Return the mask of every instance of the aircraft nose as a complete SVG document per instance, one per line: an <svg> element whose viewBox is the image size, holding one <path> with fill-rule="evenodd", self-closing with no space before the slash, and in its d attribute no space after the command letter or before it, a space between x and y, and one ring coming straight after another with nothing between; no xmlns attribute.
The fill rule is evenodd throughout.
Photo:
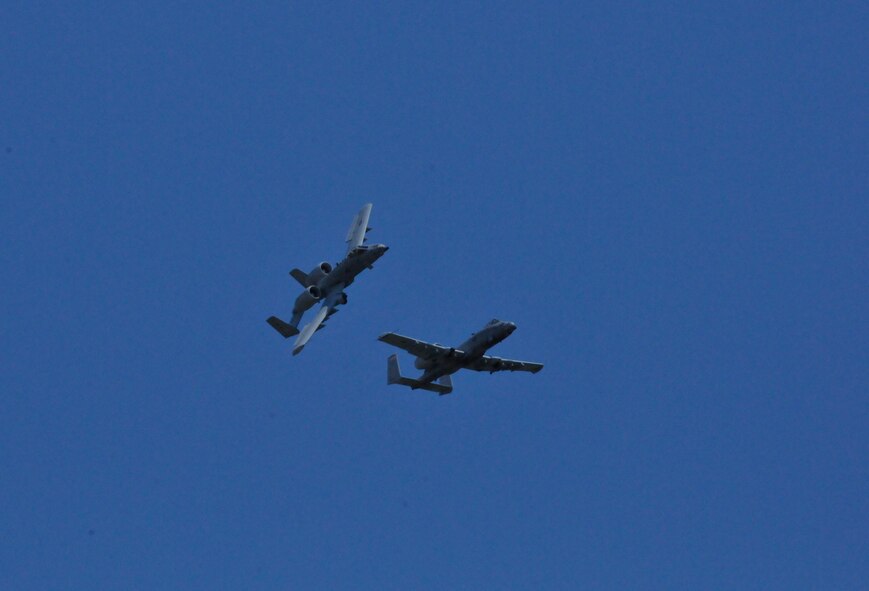
<svg viewBox="0 0 869 591"><path fill-rule="evenodd" d="M517 327L515 323L511 322L507 322L506 324L509 331L510 332L512 333Z"/></svg>

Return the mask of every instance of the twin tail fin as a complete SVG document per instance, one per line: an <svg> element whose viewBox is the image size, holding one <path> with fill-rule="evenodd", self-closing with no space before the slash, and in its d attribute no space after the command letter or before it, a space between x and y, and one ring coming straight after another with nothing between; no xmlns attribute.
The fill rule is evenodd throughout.
<svg viewBox="0 0 869 591"><path fill-rule="evenodd" d="M266 320L271 326L285 338L287 338L299 334L298 328L288 323L287 323L275 316L271 316Z"/></svg>

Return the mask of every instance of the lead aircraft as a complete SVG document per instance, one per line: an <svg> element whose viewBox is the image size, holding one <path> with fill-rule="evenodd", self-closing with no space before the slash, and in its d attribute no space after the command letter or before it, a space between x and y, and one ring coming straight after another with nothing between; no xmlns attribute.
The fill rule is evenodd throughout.
<svg viewBox="0 0 869 591"><path fill-rule="evenodd" d="M345 257L333 267L329 262L322 262L307 274L297 268L290 271L290 275L305 288L295 301L292 318L288 323L275 316L268 317L267 322L286 339L297 334L292 353L296 355L303 349L313 334L318 330L325 327L324 322L338 311L338 306L347 303L346 289L363 270L373 268L373 264L389 249L383 244L365 245L366 235L371 228L367 226L373 205L369 203L363 206L354 218L346 237L347 249ZM304 313L319 302L323 303L314 318L299 331L298 325Z"/></svg>
<svg viewBox="0 0 869 591"><path fill-rule="evenodd" d="M542 369L543 365L539 363L511 360L484 355L488 349L507 338L517 328L514 323L493 319L458 347L445 347L436 343L429 343L392 333L387 333L380 336L378 340L402 349L415 356L415 367L424 371L423 375L416 379L401 376L396 353L388 358L387 384L396 384L408 386L412 389L421 389L436 392L442 395L452 392L451 375L460 369L494 372L499 371L525 371L536 373Z"/></svg>

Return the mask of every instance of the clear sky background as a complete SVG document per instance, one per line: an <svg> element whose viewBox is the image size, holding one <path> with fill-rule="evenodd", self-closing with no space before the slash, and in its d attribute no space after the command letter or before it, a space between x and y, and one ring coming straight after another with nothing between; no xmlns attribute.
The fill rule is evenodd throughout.
<svg viewBox="0 0 869 591"><path fill-rule="evenodd" d="M226 589L865 589L869 576L869 203L867 199L869 11L861 2L256 2L4 2L0 14L0 588L9 590ZM492 353L547 364L539 375L459 373L447 398L386 385L386 330L453 345L493 317L514 321L520 328ZM286 272L340 259L353 213L373 201L371 239L392 249L348 290L349 303L299 356L264 321L271 313L287 318L299 288Z"/></svg>

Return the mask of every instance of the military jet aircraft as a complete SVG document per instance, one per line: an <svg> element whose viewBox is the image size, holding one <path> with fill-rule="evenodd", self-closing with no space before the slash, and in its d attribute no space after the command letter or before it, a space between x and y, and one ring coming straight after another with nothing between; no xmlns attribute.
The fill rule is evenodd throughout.
<svg viewBox="0 0 869 591"><path fill-rule="evenodd" d="M398 384L435 392L444 395L452 392L451 375L460 369L468 369L493 373L497 371L527 371L533 373L540 371L544 365L538 363L510 360L484 355L487 350L508 337L517 328L514 323L494 319L456 348L443 346L436 343L429 343L392 333L387 333L380 336L378 340L402 349L416 356L415 367L424 371L423 375L416 379L401 376L396 353L388 358L388 375L387 384Z"/></svg>
<svg viewBox="0 0 869 591"><path fill-rule="evenodd" d="M267 322L285 338L297 335L292 354L296 355L303 349L315 331L325 327L324 321L337 312L337 306L348 303L345 290L363 270L373 268L373 264L389 249L383 244L365 245L366 234L371 228L367 226L373 204L368 203L354 217L345 241L348 245L345 258L333 267L329 262L322 262L307 274L295 267L289 274L305 288L295 301L292 320L288 323L275 316L268 317ZM312 320L299 331L298 326L304 312L319 302L323 304Z"/></svg>

